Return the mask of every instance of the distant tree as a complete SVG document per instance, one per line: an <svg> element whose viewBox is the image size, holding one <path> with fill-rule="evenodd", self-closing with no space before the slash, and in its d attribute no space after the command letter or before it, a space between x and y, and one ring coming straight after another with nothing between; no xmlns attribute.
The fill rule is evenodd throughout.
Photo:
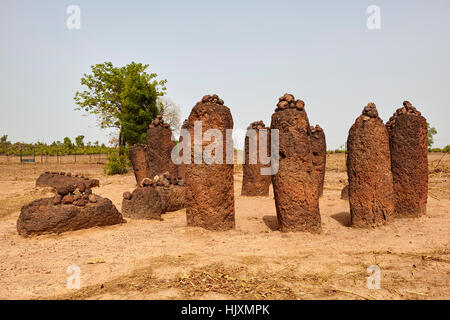
<svg viewBox="0 0 450 320"><path fill-rule="evenodd" d="M70 138L69 137L65 137L63 141L63 143L64 147L70 150L71 148L72 150L74 146Z"/></svg>
<svg viewBox="0 0 450 320"><path fill-rule="evenodd" d="M85 136L84 135L80 135L75 138L75 142L78 148L79 147L84 147L84 140Z"/></svg>
<svg viewBox="0 0 450 320"><path fill-rule="evenodd" d="M158 104L159 112L163 117L164 121L169 124L170 124L172 130L176 132L180 129L180 108L171 99L164 97L160 97L162 98L158 99Z"/></svg>
<svg viewBox="0 0 450 320"><path fill-rule="evenodd" d="M437 130L433 127L432 128L428 122L427 123L427 128L428 132L427 133L428 145L429 149L434 143L433 135L437 134Z"/></svg>
<svg viewBox="0 0 450 320"><path fill-rule="evenodd" d="M84 91L76 93L74 99L78 106L75 110L83 110L98 117L100 128L116 128L119 132L119 151L121 155L125 144L132 145L136 143L145 141L147 127L159 113L157 106L157 99L165 94L167 80L156 81L157 75L153 73L146 73L147 65L133 62L123 67L114 67L111 61L91 66L91 74L84 74L80 83L88 88Z"/></svg>
<svg viewBox="0 0 450 320"><path fill-rule="evenodd" d="M11 143L7 141L8 137L7 133L6 135L5 133L4 135L0 137L0 143L3 144L8 144Z"/></svg>

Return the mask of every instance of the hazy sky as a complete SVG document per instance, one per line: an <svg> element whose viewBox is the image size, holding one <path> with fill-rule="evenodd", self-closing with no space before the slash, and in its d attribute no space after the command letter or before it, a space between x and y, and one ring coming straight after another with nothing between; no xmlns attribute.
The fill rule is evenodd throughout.
<svg viewBox="0 0 450 320"><path fill-rule="evenodd" d="M368 102L374 101L385 123L405 99L409 99L438 131L434 145L442 147L450 143L450 0L414 1L410 0L272 1L101 1L34 1L2 0L0 4L0 135L6 133L12 141L34 142L38 140L48 142L82 134L90 141L109 142L107 132L97 128L94 116L83 117L81 112L74 110L73 95L81 88L80 77L90 70L90 65L110 61L119 66L134 61L151 65L148 71L157 73L160 79L167 79L168 97L180 106L183 119L187 117L192 107L204 94L217 93L231 110L236 128L245 129L251 121L262 120L268 125L279 97L287 91L304 100L311 124L319 124L324 128L329 149L345 144L349 128ZM68 30L66 9L73 3L81 8L81 30ZM365 11L370 4L381 8L381 30L369 30L365 24L369 15Z"/></svg>

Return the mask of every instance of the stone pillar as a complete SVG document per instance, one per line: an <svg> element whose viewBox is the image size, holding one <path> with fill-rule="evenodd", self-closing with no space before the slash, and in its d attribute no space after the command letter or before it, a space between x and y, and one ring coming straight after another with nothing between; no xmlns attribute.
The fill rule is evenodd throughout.
<svg viewBox="0 0 450 320"><path fill-rule="evenodd" d="M311 129L311 140L312 158L314 169L316 175L319 192L319 196L323 195L324 180L325 176L326 158L326 141L324 132L322 128L318 125L314 126L316 127L311 126L310 131Z"/></svg>
<svg viewBox="0 0 450 320"><path fill-rule="evenodd" d="M148 162L148 146L143 144L138 144L131 147L129 152L130 154L130 159L132 163L133 169L135 175L136 181L139 186L142 186L142 182L144 178L151 177L148 168L149 163Z"/></svg>
<svg viewBox="0 0 450 320"><path fill-rule="evenodd" d="M266 139L267 143L265 147L265 156L270 157L270 129L265 127L263 121L250 123L245 140L245 151L243 169L243 180L241 194L244 196L269 196L269 189L271 182L271 175L261 175L261 168L270 167L270 164L262 164L260 154L260 130L266 134ZM250 151L256 152L250 156Z"/></svg>
<svg viewBox="0 0 450 320"><path fill-rule="evenodd" d="M150 125L147 131L148 159L148 177L152 179L155 176L167 172L173 176L177 176L177 166L172 162L171 155L172 150L175 146L175 142L171 140L172 133L170 125L164 122L161 115L158 115Z"/></svg>
<svg viewBox="0 0 450 320"><path fill-rule="evenodd" d="M184 165L186 177L186 207L187 225L202 227L206 229L220 231L232 229L235 225L234 190L233 171L234 167L233 161L228 165L226 161L227 150L233 160L233 148L231 139L231 146L227 146L225 142L226 136L226 129L233 129L233 120L229 108L223 105L223 101L216 95L206 95L195 105L183 127L189 131L191 138L191 164ZM199 148L196 149L194 138L194 126L196 121L202 125L201 131L202 137L208 129L215 129L223 135L221 139L214 137L209 141L197 141ZM212 143L220 143L222 152L221 164L214 163L209 165L204 157L198 159ZM197 160L198 164L194 163L194 156Z"/></svg>
<svg viewBox="0 0 450 320"><path fill-rule="evenodd" d="M319 208L319 195L315 180L310 138L311 134L309 121L304 108L304 102L300 100L295 100L293 95L286 94L280 98L274 114L272 115L271 130L279 129L279 171L272 177L278 221L281 231L305 231L317 233L321 232L321 220Z"/></svg>
<svg viewBox="0 0 450 320"><path fill-rule="evenodd" d="M362 115L358 117L349 132L347 143L347 169L349 185L349 197L352 225L356 227L372 227L385 224L390 220L394 209L394 197L388 134L386 128L379 117L375 104L369 103L364 109Z"/></svg>
<svg viewBox="0 0 450 320"><path fill-rule="evenodd" d="M395 217L417 217L426 214L426 208L428 192L428 155L427 124L426 120L416 108L412 106L410 102L405 101L402 108L398 109L386 125L389 135L390 141L391 163L394 186L395 198Z"/></svg>

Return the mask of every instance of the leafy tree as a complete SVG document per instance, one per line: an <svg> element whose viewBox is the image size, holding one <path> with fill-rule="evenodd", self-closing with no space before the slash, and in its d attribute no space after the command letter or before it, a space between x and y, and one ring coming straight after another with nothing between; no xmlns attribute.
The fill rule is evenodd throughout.
<svg viewBox="0 0 450 320"><path fill-rule="evenodd" d="M71 148L72 150L74 146L70 138L69 137L65 137L63 141L63 143L64 147L70 150Z"/></svg>
<svg viewBox="0 0 450 320"><path fill-rule="evenodd" d="M6 134L4 134L4 135L0 137L0 143L3 144L8 144L7 137L8 139L8 135Z"/></svg>
<svg viewBox="0 0 450 320"><path fill-rule="evenodd" d="M119 149L121 154L125 144L132 145L136 143L145 141L147 127L159 113L157 105L157 99L165 94L167 80L156 81L157 75L153 73L148 74L146 70L149 66L133 62L123 67L114 67L111 61L91 66L91 74L84 74L80 83L88 88L81 92L76 92L74 99L78 106L75 110L82 110L97 116L100 128L115 128L119 130Z"/></svg>
<svg viewBox="0 0 450 320"><path fill-rule="evenodd" d="M433 145L434 141L433 137L436 133L437 135L437 131L434 127L430 127L430 125L427 121L427 125L428 133L427 131L428 146L429 148Z"/></svg>
<svg viewBox="0 0 450 320"><path fill-rule="evenodd" d="M80 135L75 138L75 142L78 148L79 147L84 147L84 140L85 136L84 135Z"/></svg>

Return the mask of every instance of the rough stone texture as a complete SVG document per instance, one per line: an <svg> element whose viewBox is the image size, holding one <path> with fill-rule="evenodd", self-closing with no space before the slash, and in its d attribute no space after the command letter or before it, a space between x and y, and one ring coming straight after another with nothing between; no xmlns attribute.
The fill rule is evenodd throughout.
<svg viewBox="0 0 450 320"><path fill-rule="evenodd" d="M171 156L172 149L175 147L175 143L172 139L172 132L169 125L163 121L162 117L158 116L152 123L147 131L148 161L148 177L151 178L164 172L168 172L173 176L178 176L177 167L172 161Z"/></svg>
<svg viewBox="0 0 450 320"><path fill-rule="evenodd" d="M316 127L310 126L311 134L310 139L311 143L312 155L312 160L317 181L319 193L319 197L323 195L323 189L325 176L326 158L326 141L324 132L322 128L318 125L314 126Z"/></svg>
<svg viewBox="0 0 450 320"><path fill-rule="evenodd" d="M175 146L175 142L171 140L172 134L170 125L164 122L161 115L158 115L150 125L147 131L147 144L139 144L130 148L130 157L138 186L142 186L143 179L148 178L152 179L156 176L164 172L168 172L173 176L180 177L184 179L184 175L180 175L178 172L178 166L174 164L171 158L171 154L172 150Z"/></svg>
<svg viewBox="0 0 450 320"><path fill-rule="evenodd" d="M99 187L99 179L90 179L86 177L75 175L75 176L69 173L61 172L62 173L52 172L46 172L41 174L36 181L36 187L50 187L55 188L66 187L70 185L76 185L83 184L87 188Z"/></svg>
<svg viewBox="0 0 450 320"><path fill-rule="evenodd" d="M347 169L349 185L349 196L352 225L356 227L368 227L381 225L388 223L394 211L394 197L388 134L386 128L379 117L375 104L369 103L365 108L362 115L358 117L349 132L347 143Z"/></svg>
<svg viewBox="0 0 450 320"><path fill-rule="evenodd" d="M45 198L36 200L27 205L23 206L17 222L17 230L20 235L26 237L36 235L51 233L60 233L68 231L83 229L99 226L104 226L118 224L126 222L109 199L103 198L99 196L95 196L96 203L86 202L84 204L85 200L79 200L80 204L54 204L55 198ZM80 203L84 203L83 207Z"/></svg>
<svg viewBox="0 0 450 320"><path fill-rule="evenodd" d="M314 173L310 137L311 133L308 118L304 109L304 102L300 100L295 100L291 94L285 94L280 100L272 117L271 130L279 129L279 172L272 176L278 221L281 231L306 231L316 233L321 232L321 220L319 208L319 195Z"/></svg>
<svg viewBox="0 0 450 320"><path fill-rule="evenodd" d="M346 185L341 191L341 199L344 200L349 200L349 185Z"/></svg>
<svg viewBox="0 0 450 320"><path fill-rule="evenodd" d="M129 152L136 180L138 185L142 186L142 180L150 176L149 167L148 150L148 146L143 144L138 144L131 147Z"/></svg>
<svg viewBox="0 0 450 320"><path fill-rule="evenodd" d="M123 195L122 210L123 216L135 219L154 219L161 220L161 214L168 212L176 211L184 208L186 200L186 192L183 180L176 177L170 176L168 172L155 176L153 180L145 178L150 183L144 183L144 187L139 187L132 192L134 193L126 192Z"/></svg>
<svg viewBox="0 0 450 320"><path fill-rule="evenodd" d="M163 205L163 213L177 211L185 208L186 198L186 189L184 186L172 185L170 186L157 186L156 188L161 198Z"/></svg>
<svg viewBox="0 0 450 320"><path fill-rule="evenodd" d="M394 186L395 198L395 217L417 217L426 214L426 208L428 192L428 155L427 124L426 120L416 108L412 106L410 102L405 101L402 108L398 109L386 125L389 134L391 158L391 163Z"/></svg>
<svg viewBox="0 0 450 320"><path fill-rule="evenodd" d="M269 189L271 182L271 175L261 175L261 168L270 167L270 164L261 164L260 159L260 139L259 141L260 130L265 130L267 137L267 150L265 154L269 157L270 155L270 129L265 127L263 121L252 122L248 128L248 130L254 130L256 134L255 141L255 145L257 154L252 156L257 163L255 164L250 164L249 149L250 143L250 139L248 135L245 138L245 155L243 167L243 178L241 194L244 196L269 196Z"/></svg>
<svg viewBox="0 0 450 320"><path fill-rule="evenodd" d="M203 159L201 164L194 164L194 121L202 121L202 129L203 133L209 129L216 129L220 131L225 139L226 135L226 129L233 129L233 120L229 108L223 105L223 101L216 95L208 95L203 97L201 102L199 102L194 106L184 127L190 132L191 138L191 164L185 165L186 171L186 207L187 225L202 227L206 229L219 231L232 229L235 225L234 189L233 180L233 164L226 164L227 145L223 142L223 164L207 164ZM202 150L213 142L203 141ZM229 152L233 153L233 147L228 146Z"/></svg>
<svg viewBox="0 0 450 320"><path fill-rule="evenodd" d="M163 212L163 202L160 195L156 189L152 187L137 187L132 193L130 199L123 197L122 208L122 213L124 217L136 219L152 219L161 220L161 215Z"/></svg>

